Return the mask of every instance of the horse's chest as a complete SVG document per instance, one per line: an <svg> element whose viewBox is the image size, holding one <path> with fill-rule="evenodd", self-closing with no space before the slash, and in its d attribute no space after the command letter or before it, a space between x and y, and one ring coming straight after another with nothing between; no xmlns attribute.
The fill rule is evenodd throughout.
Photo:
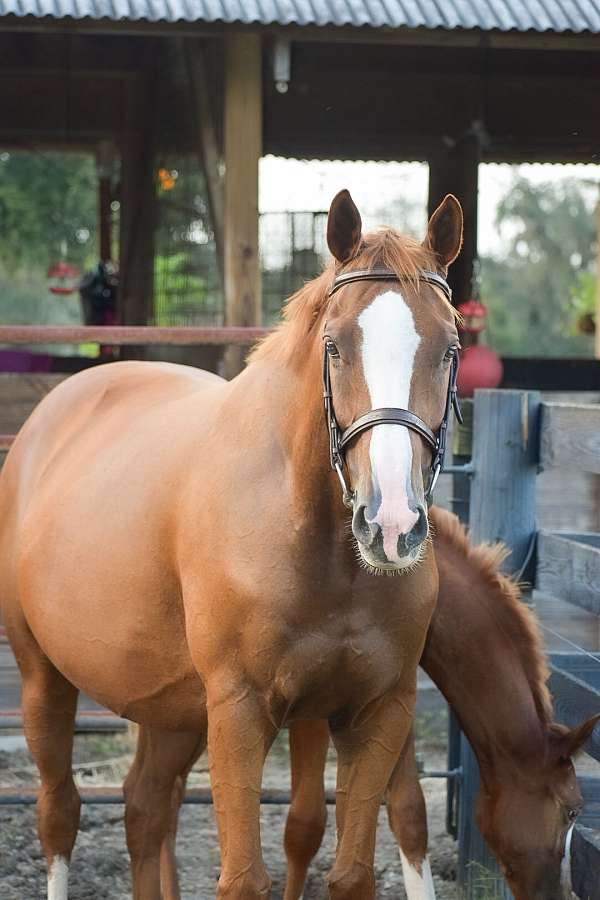
<svg viewBox="0 0 600 900"><path fill-rule="evenodd" d="M326 629L300 636L286 647L277 665L270 693L274 705L282 704L285 709L301 715L328 715L348 705L361 706L386 692L397 682L403 667L403 653L395 637L374 625L360 630L346 629L341 633Z"/></svg>

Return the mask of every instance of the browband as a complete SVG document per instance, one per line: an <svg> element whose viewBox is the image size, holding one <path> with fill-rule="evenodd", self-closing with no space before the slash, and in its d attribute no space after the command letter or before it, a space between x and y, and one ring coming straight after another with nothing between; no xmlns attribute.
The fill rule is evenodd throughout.
<svg viewBox="0 0 600 900"><path fill-rule="evenodd" d="M391 269L384 267L376 267L368 270L362 269L353 270L336 276L329 292L329 298L341 288L354 282L386 280L399 281L411 281L410 276L400 276ZM443 276L430 270L419 270L417 277L418 281L427 283L441 290L450 303L452 299L452 290Z"/></svg>

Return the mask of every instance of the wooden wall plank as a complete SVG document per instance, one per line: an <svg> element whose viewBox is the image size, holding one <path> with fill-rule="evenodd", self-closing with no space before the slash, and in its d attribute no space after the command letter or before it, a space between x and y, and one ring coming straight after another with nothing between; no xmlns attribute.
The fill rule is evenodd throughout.
<svg viewBox="0 0 600 900"><path fill-rule="evenodd" d="M577 536L557 534L540 531L538 536L536 582L536 588L545 593L550 594L588 611L595 615L600 615L600 535L596 535L597 545L576 539Z"/></svg>
<svg viewBox="0 0 600 900"><path fill-rule="evenodd" d="M600 711L600 689L594 684L589 672L579 670L569 671L569 665L573 669L572 660L577 654L552 653L550 658L551 664L551 672L549 687L553 697L555 716L557 721L570 727L575 727ZM585 747L586 752L600 762L600 725L596 727ZM595 664L590 660L591 666ZM565 658L564 664L561 657Z"/></svg>
<svg viewBox="0 0 600 900"><path fill-rule="evenodd" d="M65 379L66 375L60 374L38 374L0 373L0 434L12 434L16 433L42 398L54 387Z"/></svg>
<svg viewBox="0 0 600 900"><path fill-rule="evenodd" d="M543 466L548 467L556 466L571 469L576 468L588 472L600 474L600 404L569 404L553 402L542 404L540 459Z"/></svg>

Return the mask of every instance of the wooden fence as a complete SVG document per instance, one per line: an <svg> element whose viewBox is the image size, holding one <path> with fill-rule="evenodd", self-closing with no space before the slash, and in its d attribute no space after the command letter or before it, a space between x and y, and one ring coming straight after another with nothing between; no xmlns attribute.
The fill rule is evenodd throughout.
<svg viewBox="0 0 600 900"><path fill-rule="evenodd" d="M469 516L470 531L475 542L502 540L511 551L504 569L530 581L534 587L532 598L541 610L550 598L570 605L574 612L585 610L593 616L600 616L600 534L538 532L536 527L535 494L537 472L552 467L600 474L600 404L543 403L538 392L493 390L476 392L472 431L472 462ZM472 900L491 897L508 898L512 896L474 821L473 802L480 782L476 759L465 737L460 735L460 760L463 770L458 809L459 866L458 881L461 895ZM554 697L556 720L572 726L600 711L600 653L597 660L566 640L565 651L551 653L551 689ZM587 806L576 828L572 848L573 887L580 900L600 900L600 778L588 777L579 779ZM585 749L595 759L600 761L600 726L596 728ZM569 624L552 620L552 631L556 640ZM586 649L598 650L598 619L596 631Z"/></svg>

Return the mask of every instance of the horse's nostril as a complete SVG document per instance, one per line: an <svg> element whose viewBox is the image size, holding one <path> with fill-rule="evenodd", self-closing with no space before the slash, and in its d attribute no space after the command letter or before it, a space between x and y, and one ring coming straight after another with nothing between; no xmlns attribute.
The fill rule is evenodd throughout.
<svg viewBox="0 0 600 900"><path fill-rule="evenodd" d="M352 523L352 529L355 536L360 542L367 546L371 546L376 538L380 527L375 523L369 523L366 518L366 507L363 503L355 508Z"/></svg>
<svg viewBox="0 0 600 900"><path fill-rule="evenodd" d="M418 511L419 517L417 522L413 527L405 539L406 547L410 550L421 544L427 535L427 515L423 507L419 506Z"/></svg>

